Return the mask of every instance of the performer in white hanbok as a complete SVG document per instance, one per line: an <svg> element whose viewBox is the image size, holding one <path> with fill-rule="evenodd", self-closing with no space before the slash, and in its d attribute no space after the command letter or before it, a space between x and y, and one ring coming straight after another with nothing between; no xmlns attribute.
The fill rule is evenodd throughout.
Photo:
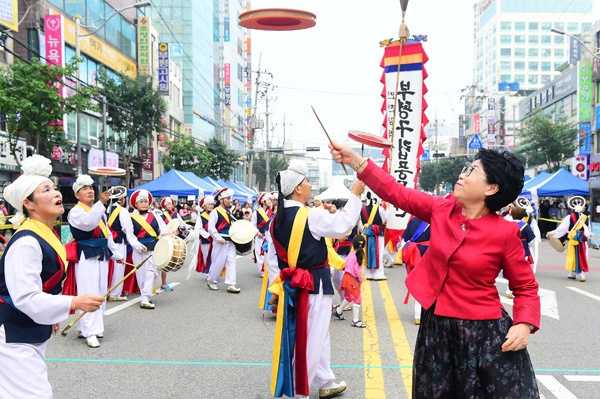
<svg viewBox="0 0 600 399"><path fill-rule="evenodd" d="M225 285L227 285L227 292L236 294L241 291L236 285L236 252L235 247L229 236L229 229L233 221L233 217L230 211L232 199L234 192L228 188L222 188L215 192L215 196L217 203L217 207L210 213L210 217L208 225L208 231L213 238L210 270L207 285L210 290L219 290L218 282L220 278L221 273L225 268Z"/></svg>
<svg viewBox="0 0 600 399"><path fill-rule="evenodd" d="M208 230L208 226L210 218L210 214L214 207L214 197L211 195L205 195L199 202L199 211L195 226L195 230L197 230L200 240L200 252L198 259L197 268L196 270L207 277L210 269L212 246L212 242L213 240Z"/></svg>
<svg viewBox="0 0 600 399"><path fill-rule="evenodd" d="M109 200L109 195L106 191L99 194L100 200L95 203L94 180L88 175L80 175L73 185L74 196L79 200L78 204L69 211L68 220L74 241L69 244L72 252L76 252L77 261L74 266L75 272L76 292L81 294L104 295L108 288L108 263L111 256L117 261L123 261L106 222L105 207ZM80 336L86 339L87 346L94 349L100 346L99 338L104 337L103 307L95 312L87 312L79 322Z"/></svg>
<svg viewBox="0 0 600 399"><path fill-rule="evenodd" d="M133 230L133 226L130 214L126 206L126 190L123 197L119 198L117 202L112 205L108 211L108 226L111 231L115 245L115 249L121 259L125 260L127 257L127 243L132 240ZM125 265L123 261L114 261L110 286L112 287L124 277ZM122 296L124 286L120 284L110 292L109 300L114 301L126 301L128 296Z"/></svg>
<svg viewBox="0 0 600 399"><path fill-rule="evenodd" d="M61 194L48 177L52 171L49 160L37 154L22 161L23 174L4 189L3 196L16 210L16 216L11 219L17 230L8 243L0 262L0 398L21 399L50 399L53 395L48 379L45 354L47 343L53 331L57 331L59 323L67 319L71 310L95 311L102 305L103 297L90 295L72 296L61 295L61 284L65 276L66 252L53 228L64 211Z"/></svg>
<svg viewBox="0 0 600 399"><path fill-rule="evenodd" d="M361 210L362 234L365 235L367 241L365 249L366 253L364 262L366 266L365 275L368 280L386 280L384 269L384 264L383 260L384 254L384 234L386 219L386 214L380 205L376 198L372 198L367 192L369 201Z"/></svg>
<svg viewBox="0 0 600 399"><path fill-rule="evenodd" d="M257 228L258 232L254 240L254 256L258 272L262 277L265 271L264 264L264 258L266 254L266 241L265 236L268 229L271 218L273 214L272 207L271 198L269 193L263 193L258 196L256 209L253 213L251 219L252 224Z"/></svg>
<svg viewBox="0 0 600 399"><path fill-rule="evenodd" d="M154 309L155 305L150 299L153 295L154 282L159 274L151 256L160 235L166 233L166 225L161 217L157 215L154 211L149 209L150 205L153 201L153 196L148 190L140 189L131 194L130 203L135 209L131 215L133 226L133 236L129 243L133 247L132 257L133 263L137 265L147 257L151 257L135 273L141 296L140 308L145 309Z"/></svg>
<svg viewBox="0 0 600 399"><path fill-rule="evenodd" d="M274 397L308 397L310 390L318 389L320 398L334 397L346 390L346 384L342 382L337 383L331 365L331 351L329 329L334 291L332 283L325 237L340 238L346 236L358 220L361 207L360 197L365 185L357 181L352 188L352 194L343 208L333 214L323 208L307 208L311 195L311 186L307 176L307 168L303 163L292 161L287 169L279 173L277 179L280 192L278 211L271 228L280 268L279 278L269 290L278 297L278 302L271 389Z"/></svg>

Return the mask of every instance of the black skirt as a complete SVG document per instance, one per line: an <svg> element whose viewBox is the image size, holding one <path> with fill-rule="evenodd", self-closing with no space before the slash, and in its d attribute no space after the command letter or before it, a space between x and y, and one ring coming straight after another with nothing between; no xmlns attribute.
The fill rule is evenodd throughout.
<svg viewBox="0 0 600 399"><path fill-rule="evenodd" d="M416 343L413 373L413 399L444 399L455 398L484 399L526 399L539 398L539 393L533 368L527 350L502 352L500 348L513 321L504 310L501 318L496 320L463 320L433 315L435 305L423 313Z"/></svg>

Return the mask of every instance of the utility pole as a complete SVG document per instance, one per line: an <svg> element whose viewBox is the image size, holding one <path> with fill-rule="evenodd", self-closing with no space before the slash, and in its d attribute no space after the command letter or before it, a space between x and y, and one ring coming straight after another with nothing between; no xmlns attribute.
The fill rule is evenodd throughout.
<svg viewBox="0 0 600 399"><path fill-rule="evenodd" d="M255 95L253 111L252 120L252 124L251 128L252 132L252 139L249 143L248 156L248 165L247 186L251 187L252 183L253 169L253 146L255 138L256 132L257 123L258 121L256 116L257 110L257 103L258 99L259 89L261 74L260 65L261 67L262 54L259 55L258 69L256 72L255 91Z"/></svg>
<svg viewBox="0 0 600 399"><path fill-rule="evenodd" d="M270 170L270 147L269 138L270 134L269 113L269 97L268 90L265 99L266 106L265 121L265 129L266 147L265 160L266 164L265 191L271 191Z"/></svg>

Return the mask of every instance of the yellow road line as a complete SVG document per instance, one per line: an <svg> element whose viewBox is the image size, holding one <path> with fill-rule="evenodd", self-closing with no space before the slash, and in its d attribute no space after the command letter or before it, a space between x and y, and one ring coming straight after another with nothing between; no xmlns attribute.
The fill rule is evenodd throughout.
<svg viewBox="0 0 600 399"><path fill-rule="evenodd" d="M362 285L362 309L364 321L368 327L363 329L363 342L364 364L372 367L365 367L364 375L365 377L365 399L386 399L384 384L384 380L381 356L380 355L379 344L373 301L371 285L371 281L365 281Z"/></svg>
<svg viewBox="0 0 600 399"><path fill-rule="evenodd" d="M412 350L410 346L402 323L400 320L398 311L393 299L388 283L382 280L379 284L380 291L383 298L383 302L391 333L392 340L397 360L400 365L413 365L413 359ZM409 399L412 394L412 368L405 367L401 367L400 370L405 389Z"/></svg>

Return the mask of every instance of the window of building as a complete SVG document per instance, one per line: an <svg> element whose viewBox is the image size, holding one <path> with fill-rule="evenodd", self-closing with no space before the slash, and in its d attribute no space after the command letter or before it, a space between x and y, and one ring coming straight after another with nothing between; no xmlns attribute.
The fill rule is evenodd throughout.
<svg viewBox="0 0 600 399"><path fill-rule="evenodd" d="M560 57L560 58L564 57L565 54L564 49L561 49L558 48L554 49L554 56L556 57Z"/></svg>
<svg viewBox="0 0 600 399"><path fill-rule="evenodd" d="M539 36L537 35L529 35L528 38L528 43L531 44L538 44L539 42Z"/></svg>
<svg viewBox="0 0 600 399"><path fill-rule="evenodd" d="M552 41L552 36L548 35L542 35L541 39L541 43L544 44L550 44Z"/></svg>
<svg viewBox="0 0 600 399"><path fill-rule="evenodd" d="M525 35L515 35L514 40L515 43L518 44L524 44L525 42Z"/></svg>
<svg viewBox="0 0 600 399"><path fill-rule="evenodd" d="M511 48L502 48L501 47L500 52L501 57L510 57L512 53L512 52Z"/></svg>
<svg viewBox="0 0 600 399"><path fill-rule="evenodd" d="M62 0L49 0L50 3L61 9L64 9L64 1Z"/></svg>
<svg viewBox="0 0 600 399"><path fill-rule="evenodd" d="M524 31L526 26L525 22L515 22L515 31Z"/></svg>
<svg viewBox="0 0 600 399"><path fill-rule="evenodd" d="M507 61L501 61L500 66L500 70L503 72L510 72L511 70L511 62Z"/></svg>
<svg viewBox="0 0 600 399"><path fill-rule="evenodd" d="M555 22L554 24L554 28L558 30L564 31L565 28L564 23L560 22Z"/></svg>
<svg viewBox="0 0 600 399"><path fill-rule="evenodd" d="M541 55L543 58L547 58L551 56L552 52L552 50L548 48L546 48L541 50Z"/></svg>
<svg viewBox="0 0 600 399"><path fill-rule="evenodd" d="M66 138L67 140L72 142L76 142L76 114L72 113L71 114L67 114L66 119L67 119L66 128Z"/></svg>
<svg viewBox="0 0 600 399"><path fill-rule="evenodd" d="M508 21L501 21L500 26L501 31L510 31L512 28L512 22Z"/></svg>
<svg viewBox="0 0 600 399"><path fill-rule="evenodd" d="M551 30L552 28L552 23L548 22L543 22L541 25L541 27L542 31L547 32Z"/></svg>
<svg viewBox="0 0 600 399"><path fill-rule="evenodd" d="M547 84L551 82L551 75L548 75L544 74L546 75L541 75L541 83L543 84Z"/></svg>
<svg viewBox="0 0 600 399"><path fill-rule="evenodd" d="M581 31L584 33L590 32L592 29L592 23L582 23L581 27Z"/></svg>
<svg viewBox="0 0 600 399"><path fill-rule="evenodd" d="M128 21L124 18L119 15L119 19L121 19L121 23L120 46L121 50L135 60L136 56L136 30L135 26L127 22Z"/></svg>
<svg viewBox="0 0 600 399"><path fill-rule="evenodd" d="M561 67L563 66L564 62L555 62L554 65L554 70L556 71L560 71Z"/></svg>
<svg viewBox="0 0 600 399"><path fill-rule="evenodd" d="M569 22L567 25L567 31L572 33L575 32L579 32L579 23L575 22Z"/></svg>
<svg viewBox="0 0 600 399"><path fill-rule="evenodd" d="M539 63L537 62L529 62L528 65L528 70L531 71L537 71L539 68Z"/></svg>
<svg viewBox="0 0 600 399"><path fill-rule="evenodd" d="M515 62L514 61L514 66L515 70L524 70L525 68L525 62L519 61Z"/></svg>
<svg viewBox="0 0 600 399"><path fill-rule="evenodd" d="M549 62L542 62L541 65L541 70L544 71L551 71L551 63Z"/></svg>
<svg viewBox="0 0 600 399"><path fill-rule="evenodd" d="M538 57L539 55L539 50L536 48L529 48L528 51L528 56L531 57Z"/></svg>
<svg viewBox="0 0 600 399"><path fill-rule="evenodd" d="M510 74L504 74L500 75L500 81L507 82L513 81L512 80L512 75Z"/></svg>
<svg viewBox="0 0 600 399"><path fill-rule="evenodd" d="M86 15L85 4L85 0L66 0L64 7L65 12L71 16L79 16L83 18L82 23L87 25L87 21L85 19Z"/></svg>
<svg viewBox="0 0 600 399"><path fill-rule="evenodd" d="M95 117L90 115L86 115L86 118L88 126L88 140L90 145L95 147L99 147L99 139L101 136L101 124L99 120Z"/></svg>
<svg viewBox="0 0 600 399"><path fill-rule="evenodd" d="M516 48L515 47L514 52L515 57L520 58L524 58L525 56L525 49L523 48Z"/></svg>
<svg viewBox="0 0 600 399"><path fill-rule="evenodd" d="M109 19L105 26L106 32L106 40L113 45L118 48L120 43L121 20L118 15ZM110 15L115 11L111 7L107 6L106 13Z"/></svg>
<svg viewBox="0 0 600 399"><path fill-rule="evenodd" d="M500 39L500 43L503 44L510 44L512 43L512 39L510 35L501 35Z"/></svg>
<svg viewBox="0 0 600 399"><path fill-rule="evenodd" d="M539 79L538 75L528 75L528 83L532 85L534 85L538 84Z"/></svg>
<svg viewBox="0 0 600 399"><path fill-rule="evenodd" d="M539 30L539 23L537 22L529 22L529 26L528 27L530 31L533 30L535 31Z"/></svg>
<svg viewBox="0 0 600 399"><path fill-rule="evenodd" d="M524 84L525 82L525 75L521 74L516 74L515 77L514 81L519 83L520 84Z"/></svg>
<svg viewBox="0 0 600 399"><path fill-rule="evenodd" d="M554 36L554 43L557 44L563 44L564 42L564 36L558 34Z"/></svg>
<svg viewBox="0 0 600 399"><path fill-rule="evenodd" d="M105 19L105 0L87 0L87 25L96 29L96 35L101 37L105 37L104 31L105 27L103 26Z"/></svg>

